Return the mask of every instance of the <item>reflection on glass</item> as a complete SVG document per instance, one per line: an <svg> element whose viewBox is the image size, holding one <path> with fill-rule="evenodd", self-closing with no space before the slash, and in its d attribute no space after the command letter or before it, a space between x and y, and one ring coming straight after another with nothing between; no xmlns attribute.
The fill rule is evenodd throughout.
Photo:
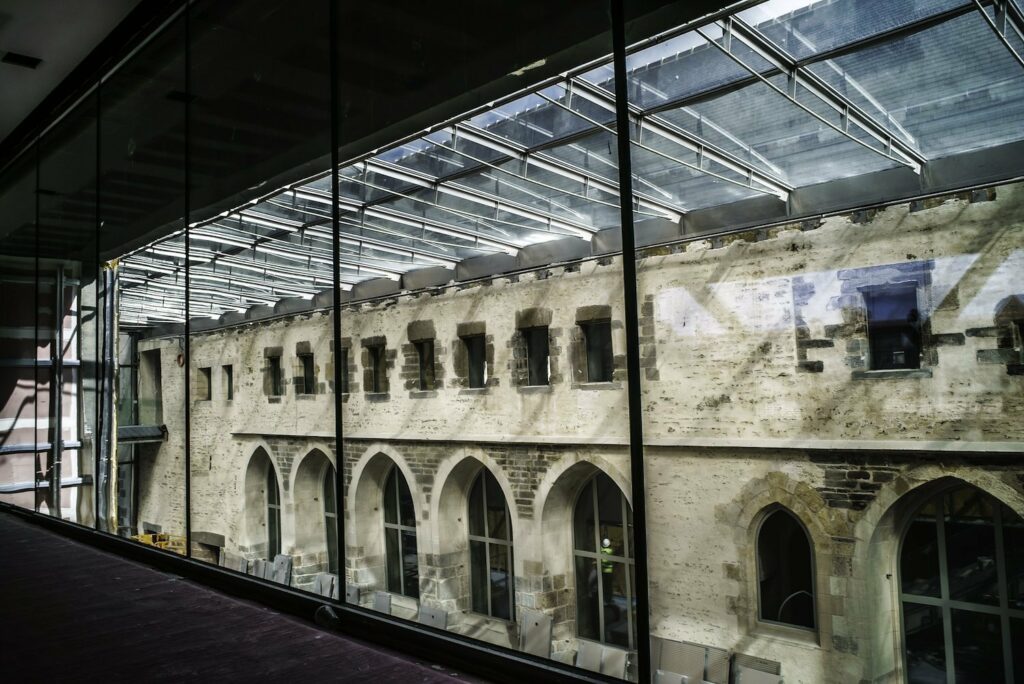
<svg viewBox="0 0 1024 684"><path fill-rule="evenodd" d="M955 672L957 684L988 684L994 682L1004 681L1004 663L1002 649L1002 637L999 616L954 609L952 613L952 624Z"/></svg>
<svg viewBox="0 0 1024 684"><path fill-rule="evenodd" d="M909 684L932 684L936 682L945 682L946 672L945 652L941 609L932 606L904 604L904 630L906 649L907 676Z"/></svg>
<svg viewBox="0 0 1024 684"><path fill-rule="evenodd" d="M473 483L469 497L469 522L471 591L473 610L479 613L507 620L512 617L514 593L512 585L513 579L512 550L509 515L504 495L494 475L487 468L482 468Z"/></svg>
<svg viewBox="0 0 1024 684"><path fill-rule="evenodd" d="M979 491L970 489L960 489L949 495L944 522L950 594L951 598L965 601L995 605L999 603L999 595L992 499Z"/></svg>
<svg viewBox="0 0 1024 684"><path fill-rule="evenodd" d="M939 596L940 584L938 558L938 540L934 506L933 502L918 512L910 523L904 538L904 551L901 557L901 565L900 574L903 592L922 595Z"/></svg>

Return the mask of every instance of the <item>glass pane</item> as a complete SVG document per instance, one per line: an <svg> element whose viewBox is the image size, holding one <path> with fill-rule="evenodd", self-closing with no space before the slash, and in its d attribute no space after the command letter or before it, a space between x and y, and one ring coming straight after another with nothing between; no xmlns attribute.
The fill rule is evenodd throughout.
<svg viewBox="0 0 1024 684"><path fill-rule="evenodd" d="M599 534L601 546L600 552L606 555L625 556L625 531L623 517L623 495L616 485L606 476L599 475L595 481L598 497L598 514L600 526Z"/></svg>
<svg viewBox="0 0 1024 684"><path fill-rule="evenodd" d="M596 521L593 500L593 490L594 484L591 482L579 493L573 516L574 534L574 549L592 552L596 551L595 544L595 535Z"/></svg>
<svg viewBox="0 0 1024 684"><path fill-rule="evenodd" d="M418 598L420 589L419 584L419 577L416 533L402 530L401 535L403 559L404 594L413 598Z"/></svg>
<svg viewBox="0 0 1024 684"><path fill-rule="evenodd" d="M479 541L470 541L470 572L472 611L482 614L488 614L489 572L486 555L486 543Z"/></svg>
<svg viewBox="0 0 1024 684"><path fill-rule="evenodd" d="M415 508L409 487L403 475L395 469L395 476L397 481L398 495L398 504L400 519L400 523L405 526L415 527L416 523L416 517Z"/></svg>
<svg viewBox="0 0 1024 684"><path fill-rule="evenodd" d="M487 502L487 528L489 537L500 539L509 539L510 535L507 508L503 491L495 478L489 471L485 471L484 480L486 484Z"/></svg>
<svg viewBox="0 0 1024 684"><path fill-rule="evenodd" d="M469 498L468 516L469 520L469 534L479 536L486 536L487 532L484 508L484 485L485 471L481 471L480 475L475 480Z"/></svg>
<svg viewBox="0 0 1024 684"><path fill-rule="evenodd" d="M1011 631L1011 650L1013 662L1013 667L1015 679L1019 679L1024 673L1024 620L1020 619L1010 619Z"/></svg>
<svg viewBox="0 0 1024 684"><path fill-rule="evenodd" d="M935 501L918 511L911 522L906 532L902 543L900 573L902 592L940 597L940 586L938 544L935 509Z"/></svg>
<svg viewBox="0 0 1024 684"><path fill-rule="evenodd" d="M111 322L116 326L101 338L102 351L128 369L138 369L136 385L120 387L131 395L117 398L118 404L135 406L136 410L115 416L107 409L110 436L102 435L101 449L116 436L116 451L100 461L100 527L183 555L186 551L185 477L186 386L195 394L196 369L186 363L183 335L188 314L185 305L185 242L182 232L188 221L186 195L186 121L185 20L180 16L101 84L99 205L101 224L101 259L106 262L104 271L116 279L118 312ZM250 472L243 467L234 486L255 504L245 528L262 559L269 552L268 535L272 522L267 520L265 467L257 467ZM193 453L193 472L210 475L210 458L199 461ZM219 550L213 545L193 555L200 559L217 561ZM227 530L193 524L192 530L227 535ZM144 246L156 235L171 236L165 242ZM105 369L105 382L113 383L116 368ZM232 519L219 509L212 514L221 521ZM209 501L227 501L220 491Z"/></svg>
<svg viewBox="0 0 1024 684"><path fill-rule="evenodd" d="M815 624L812 568L812 558L806 534L794 518L787 512L780 510L769 515L760 527L757 546L760 614L761 619L814 629Z"/></svg>
<svg viewBox="0 0 1024 684"><path fill-rule="evenodd" d="M957 684L988 684L992 682L1004 681L1004 666L1000 620L998 616L953 609L952 614L954 661Z"/></svg>
<svg viewBox="0 0 1024 684"><path fill-rule="evenodd" d="M994 514L991 498L976 489L967 488L954 491L946 499L945 529L950 597L958 600L997 605L999 601L998 572L996 564Z"/></svg>
<svg viewBox="0 0 1024 684"><path fill-rule="evenodd" d="M1003 536L1003 548L1006 561L1006 575L1008 599L1010 608L1024 611L1024 521L1014 512L1005 505L1001 505L1001 513ZM1020 673L1024 677L1024 670Z"/></svg>
<svg viewBox="0 0 1024 684"><path fill-rule="evenodd" d="M387 591L397 593L402 593L403 560L399 543L399 534L397 529L391 528L385 528L384 532L385 536L386 558L386 587Z"/></svg>
<svg viewBox="0 0 1024 684"><path fill-rule="evenodd" d="M631 606L629 580L630 576L624 563L602 560L602 576L604 604L604 641L625 648L629 648L631 636L629 623Z"/></svg>
<svg viewBox="0 0 1024 684"><path fill-rule="evenodd" d="M600 619L601 606L598 591L599 574L596 560L591 558L576 557L575 562L577 635L583 638L594 640L600 640L601 636Z"/></svg>
<svg viewBox="0 0 1024 684"><path fill-rule="evenodd" d="M489 572L490 576L491 614L495 617L507 620L511 619L510 610L511 587L513 574L511 564L510 551L511 547L495 544L490 544L490 565Z"/></svg>
<svg viewBox="0 0 1024 684"><path fill-rule="evenodd" d="M398 524L398 479L400 476L396 468L393 467L387 479L382 491L381 495L383 499L384 521L387 523Z"/></svg>
<svg viewBox="0 0 1024 684"><path fill-rule="evenodd" d="M904 632L906 645L907 684L929 684L946 681L946 661L941 608L904 602L903 609Z"/></svg>

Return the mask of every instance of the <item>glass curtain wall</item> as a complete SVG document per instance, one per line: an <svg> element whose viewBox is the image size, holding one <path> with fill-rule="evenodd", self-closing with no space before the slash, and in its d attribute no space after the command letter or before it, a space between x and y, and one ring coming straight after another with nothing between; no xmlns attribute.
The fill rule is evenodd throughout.
<svg viewBox="0 0 1024 684"><path fill-rule="evenodd" d="M336 457L332 333L332 214L329 200L277 189L312 172L298 163L330 158L330 29L328 0L261 0L242 3L199 2L189 9L189 156L190 194L189 260L191 520L192 556L285 585L331 597L336 583L328 540L325 478L335 472Z"/></svg>
<svg viewBox="0 0 1024 684"><path fill-rule="evenodd" d="M264 0L190 3L0 175L0 286L6 306L0 340L0 500L79 522L266 580L490 645L621 679L679 681L950 681L978 677L1020 681L1019 561L1009 542L1023 512L1024 345L1023 20L1017 2L751 2L687 25L692 3L628 3L570 8L561 3L415 5ZM987 547L965 531L995 530Z"/></svg>
<svg viewBox="0 0 1024 684"><path fill-rule="evenodd" d="M894 677L900 681L1024 681L1007 654L1024 648L1010 622L1018 615L993 586L1015 570L989 543L962 551L948 545L949 587L934 593L954 604L899 602L899 536L920 499L908 493L970 482L1020 510L1021 497L997 484L1005 468L1018 472L1022 390L1013 323L1024 286L1024 236L1018 221L1023 185L992 180L1020 176L1004 162L1024 142L1024 63L1012 45L1022 25L997 5L950 2L763 2L653 36L633 30L626 60L634 208L646 192L675 207L675 216L645 218L635 211L639 353L651 600L652 669L686 675L693 681L758 681L835 681ZM968 504L951 497L946 529L981 531ZM902 553L934 554L934 544L910 536ZM987 615L971 613L980 592L995 608ZM587 87L600 88L601 78L586 76Z"/></svg>
<svg viewBox="0 0 1024 684"><path fill-rule="evenodd" d="M4 171L0 186L0 231L3 235L2 248L3 265L0 286L5 304L4 333L0 341L0 372L2 376L3 398L0 416L0 500L30 510L36 509L37 462L46 456L45 450L41 450L37 421L38 369L36 365L37 353L38 298L36 251L36 175L38 151L34 145Z"/></svg>

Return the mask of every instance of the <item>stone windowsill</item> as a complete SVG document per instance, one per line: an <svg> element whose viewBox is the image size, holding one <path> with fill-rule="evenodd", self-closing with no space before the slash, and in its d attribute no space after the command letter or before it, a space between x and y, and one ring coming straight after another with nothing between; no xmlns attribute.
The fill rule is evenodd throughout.
<svg viewBox="0 0 1024 684"><path fill-rule="evenodd" d="M281 403L282 399L282 395L271 395L267 397L269 403L274 404Z"/></svg>
<svg viewBox="0 0 1024 684"><path fill-rule="evenodd" d="M489 394L489 387L479 387L477 388L461 388L458 393L461 397L461 395L485 395Z"/></svg>
<svg viewBox="0 0 1024 684"><path fill-rule="evenodd" d="M310 393L309 394L303 393L301 394L297 394L296 397L297 400L303 400L308 401L315 400L318 395Z"/></svg>
<svg viewBox="0 0 1024 684"><path fill-rule="evenodd" d="M522 394L546 394L552 392L552 386L550 385L529 385L517 387L517 391Z"/></svg>
<svg viewBox="0 0 1024 684"><path fill-rule="evenodd" d="M603 381L601 382L587 382L574 384L572 388L583 390L622 390L622 383L615 381Z"/></svg>
<svg viewBox="0 0 1024 684"><path fill-rule="evenodd" d="M409 392L409 397L415 399L424 399L435 398L438 396L438 392L435 390L413 390Z"/></svg>
<svg viewBox="0 0 1024 684"><path fill-rule="evenodd" d="M867 370L854 370L850 377L855 380L880 379L917 378L932 378L932 371L930 368L920 368L916 369Z"/></svg>
<svg viewBox="0 0 1024 684"><path fill-rule="evenodd" d="M758 620L751 632L751 636L808 647L820 648L819 632L817 630Z"/></svg>
<svg viewBox="0 0 1024 684"><path fill-rule="evenodd" d="M367 392L364 394L365 400L371 402L382 402L390 400L390 393L386 392Z"/></svg>

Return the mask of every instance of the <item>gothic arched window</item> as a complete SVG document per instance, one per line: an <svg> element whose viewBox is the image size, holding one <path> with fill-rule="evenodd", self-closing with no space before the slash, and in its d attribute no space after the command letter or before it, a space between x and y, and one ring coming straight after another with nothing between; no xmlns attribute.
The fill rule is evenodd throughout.
<svg viewBox="0 0 1024 684"><path fill-rule="evenodd" d="M511 621L514 614L513 560L511 520L505 498L495 476L483 467L470 488L468 512L472 609L475 612Z"/></svg>
<svg viewBox="0 0 1024 684"><path fill-rule="evenodd" d="M404 477L397 467L392 467L385 481L383 499L386 564L386 585L389 592L397 593L419 599L419 583L415 508L410 490Z"/></svg>
<svg viewBox="0 0 1024 684"><path fill-rule="evenodd" d="M577 633L580 637L630 649L635 647L635 606L632 514L628 502L616 484L606 474L598 473L585 484L577 498L573 518L574 559L576 586Z"/></svg>

